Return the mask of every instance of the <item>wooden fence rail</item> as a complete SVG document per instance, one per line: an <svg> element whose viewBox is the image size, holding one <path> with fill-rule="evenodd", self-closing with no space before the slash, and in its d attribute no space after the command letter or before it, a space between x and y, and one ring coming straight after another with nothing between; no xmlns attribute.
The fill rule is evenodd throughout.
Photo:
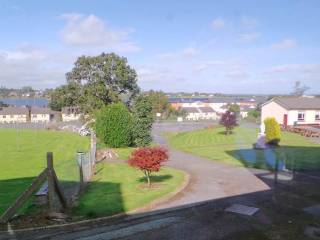
<svg viewBox="0 0 320 240"><path fill-rule="evenodd" d="M0 218L0 222L4 222L5 223L9 221L14 215L22 206L35 191L40 188L41 184L43 184L47 179L48 183L48 199L49 211L52 212L55 210L54 203L54 194L56 193L61 204L63 208L67 208L68 206L66 199L61 188L53 166L53 156L52 152L47 152L47 168L42 171L32 182L30 186L18 197L15 201L4 213Z"/></svg>

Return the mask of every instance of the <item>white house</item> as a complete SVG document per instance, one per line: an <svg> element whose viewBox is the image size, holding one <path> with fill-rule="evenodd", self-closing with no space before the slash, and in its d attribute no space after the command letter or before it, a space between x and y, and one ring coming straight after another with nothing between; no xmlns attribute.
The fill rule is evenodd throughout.
<svg viewBox="0 0 320 240"><path fill-rule="evenodd" d="M187 120L195 120L193 121L202 120L215 120L217 119L217 115L215 111L212 108L208 107L183 107L182 110L186 111L187 114L186 117Z"/></svg>
<svg viewBox="0 0 320 240"><path fill-rule="evenodd" d="M243 119L244 118L248 117L248 112L254 110L256 108L253 104L252 106L240 106L240 115Z"/></svg>
<svg viewBox="0 0 320 240"><path fill-rule="evenodd" d="M277 97L261 105L261 119L263 122L265 118L270 117L274 117L280 124L285 126L300 125L315 125L320 126L320 98L312 97Z"/></svg>
<svg viewBox="0 0 320 240"><path fill-rule="evenodd" d="M81 115L82 115L79 107L78 107L72 106L74 107L66 107L62 108L62 121L67 122L72 121L76 121L80 119Z"/></svg>
<svg viewBox="0 0 320 240"><path fill-rule="evenodd" d="M40 107L32 107L30 112L30 116L31 122L38 123L47 123L53 121L54 117L56 113L57 112L55 112L48 108Z"/></svg>
<svg viewBox="0 0 320 240"><path fill-rule="evenodd" d="M6 107L0 110L0 123L23 123L28 121L29 117L29 109L26 107Z"/></svg>

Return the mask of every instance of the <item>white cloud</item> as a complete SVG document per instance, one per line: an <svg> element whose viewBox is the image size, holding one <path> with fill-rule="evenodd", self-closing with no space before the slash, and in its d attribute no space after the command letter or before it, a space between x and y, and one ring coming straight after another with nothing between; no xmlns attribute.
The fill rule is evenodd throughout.
<svg viewBox="0 0 320 240"><path fill-rule="evenodd" d="M259 25L259 21L255 18L246 16L242 16L240 22L241 20L241 24L246 28L254 28L258 26Z"/></svg>
<svg viewBox="0 0 320 240"><path fill-rule="evenodd" d="M110 50L125 52L137 51L141 49L137 45L129 40L129 36L133 31L133 29L116 29L107 24L101 19L94 15L83 15L75 13L69 14L64 14L59 17L67 22L61 33L61 37L63 41L67 44L72 46L101 47L106 48Z"/></svg>
<svg viewBox="0 0 320 240"><path fill-rule="evenodd" d="M68 57L67 55L61 56L56 55L56 54L45 49L37 48L28 44L24 44L11 51L5 50L0 51L0 84L9 87L19 87L29 85L38 88L42 88L53 87L65 83L65 74L68 67L63 59Z"/></svg>
<svg viewBox="0 0 320 240"><path fill-rule="evenodd" d="M250 33L240 34L239 39L240 42L247 43L253 42L257 40L260 36L260 33L254 32L252 33Z"/></svg>
<svg viewBox="0 0 320 240"><path fill-rule="evenodd" d="M271 68L266 71L266 73L273 74L280 74L287 73L291 74L292 73L297 74L295 73L311 74L315 74L320 75L320 64L286 64L282 65L279 65Z"/></svg>
<svg viewBox="0 0 320 240"><path fill-rule="evenodd" d="M199 51L195 48L191 47L187 47L179 51L174 52L170 52L162 53L157 55L157 58L165 60L172 60L182 58L192 58L198 55L199 53Z"/></svg>
<svg viewBox="0 0 320 240"><path fill-rule="evenodd" d="M271 47L273 49L277 50L281 50L295 48L297 45L296 41L293 39L292 39L286 38L288 39L283 39L283 40L277 43L272 44Z"/></svg>
<svg viewBox="0 0 320 240"><path fill-rule="evenodd" d="M225 22L222 18L217 18L213 20L212 23L212 27L215 29L219 29L224 27L226 23Z"/></svg>

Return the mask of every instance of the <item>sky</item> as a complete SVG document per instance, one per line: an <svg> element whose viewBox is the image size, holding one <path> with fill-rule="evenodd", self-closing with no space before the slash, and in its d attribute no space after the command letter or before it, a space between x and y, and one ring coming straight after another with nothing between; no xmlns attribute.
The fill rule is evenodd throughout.
<svg viewBox="0 0 320 240"><path fill-rule="evenodd" d="M82 55L97 55L103 52L114 52L127 58L129 65L138 72L138 85L144 90L154 89L170 92L184 91L189 92L206 92L236 94L265 94L290 93L296 80L310 87L309 93L320 93L320 1L316 0L232 0L217 1L209 0L190 1L186 0L139 0L133 1L81 0L29 1L0 0L0 86L12 87L31 86L37 89L52 88L66 83L65 73L71 70L76 59Z"/></svg>

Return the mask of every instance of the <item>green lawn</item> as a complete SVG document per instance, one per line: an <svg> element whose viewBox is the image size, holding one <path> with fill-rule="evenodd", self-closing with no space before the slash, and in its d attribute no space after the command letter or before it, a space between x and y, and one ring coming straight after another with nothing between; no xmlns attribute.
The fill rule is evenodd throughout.
<svg viewBox="0 0 320 240"><path fill-rule="evenodd" d="M172 147L177 149L214 160L237 165L261 168L268 168L268 165L274 165L275 162L279 161L279 168L284 162L287 168L291 168L309 170L320 170L320 145L312 142L304 137L293 133L283 132L282 135L281 146L275 149L261 150L254 150L252 144L256 142L258 129L254 129L238 127L234 130L234 134L226 136L222 127L216 127L212 129L206 129L175 134L170 132L166 134Z"/></svg>
<svg viewBox="0 0 320 240"><path fill-rule="evenodd" d="M1 129L0 130L0 214L20 195L31 182L46 166L46 152L51 151L54 157L54 165L59 179L64 183L71 183L79 180L77 164L75 158L77 150L89 150L89 138L80 136L72 133L42 130Z"/></svg>
<svg viewBox="0 0 320 240"><path fill-rule="evenodd" d="M184 177L184 172L165 167L159 172L152 175L152 182L156 184L158 188L151 189L145 188L145 180L141 171L128 166L127 164L113 164L101 163L97 165L97 170L98 174L95 176L94 181L90 183L86 189L84 194L80 197L78 205L73 210L73 214L90 217L106 216L128 211L142 206L152 201L173 191L182 184Z"/></svg>

